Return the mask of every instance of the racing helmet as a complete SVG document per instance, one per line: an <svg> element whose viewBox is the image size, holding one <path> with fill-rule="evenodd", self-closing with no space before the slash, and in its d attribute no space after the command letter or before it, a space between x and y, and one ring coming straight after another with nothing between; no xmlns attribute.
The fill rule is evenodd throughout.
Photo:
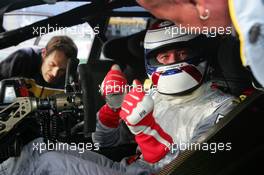
<svg viewBox="0 0 264 175"><path fill-rule="evenodd" d="M152 81L153 85L160 93L165 94L173 94L182 95L190 92L197 88L202 84L205 74L207 67L207 62L204 55L205 51L203 45L206 45L206 41L207 37L204 35L198 34L188 34L185 32L180 30L180 27L169 21L158 20L151 25L147 31L145 37L144 41L145 57L145 65L147 73L149 77ZM177 54L178 51L184 50L185 57L180 60L176 60L170 64L165 64L161 63L157 60L157 56L161 53L165 53L170 50L174 50Z"/></svg>

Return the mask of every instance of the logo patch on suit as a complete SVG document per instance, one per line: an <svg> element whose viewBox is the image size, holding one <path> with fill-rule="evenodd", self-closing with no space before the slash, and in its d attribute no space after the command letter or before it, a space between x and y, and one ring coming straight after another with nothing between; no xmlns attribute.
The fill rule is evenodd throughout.
<svg viewBox="0 0 264 175"><path fill-rule="evenodd" d="M219 113L216 119L215 124L217 124L221 119L225 117L224 115L220 114Z"/></svg>

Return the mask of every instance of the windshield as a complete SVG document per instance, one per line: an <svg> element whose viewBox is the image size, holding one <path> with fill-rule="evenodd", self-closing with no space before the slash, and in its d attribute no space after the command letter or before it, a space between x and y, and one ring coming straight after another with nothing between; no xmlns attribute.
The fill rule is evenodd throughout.
<svg viewBox="0 0 264 175"><path fill-rule="evenodd" d="M109 23L106 33L107 38L110 39L117 38L134 34L135 33L139 32L146 29L147 23L147 18L139 17L111 17Z"/></svg>
<svg viewBox="0 0 264 175"><path fill-rule="evenodd" d="M77 2L58 2L55 4L50 4L34 6L17 10L7 13L4 14L3 22L3 26L7 31L20 28L31 24L40 21L49 17L57 15L65 12L80 6L87 4L89 4L89 2L81 2L75 1Z"/></svg>

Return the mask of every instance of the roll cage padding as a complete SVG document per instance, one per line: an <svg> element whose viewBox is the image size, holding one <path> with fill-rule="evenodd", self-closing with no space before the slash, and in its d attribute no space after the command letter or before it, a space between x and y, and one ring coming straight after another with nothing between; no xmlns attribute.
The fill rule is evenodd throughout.
<svg viewBox="0 0 264 175"><path fill-rule="evenodd" d="M252 88L251 81L252 83L250 72L246 68L242 66L242 64L240 60L239 49L239 41L235 38L231 36L228 36L224 38L220 38L216 56L216 58L212 57L212 63L214 70L213 77L214 79L222 81L228 89L228 93L238 96L242 93L243 90L248 88Z"/></svg>
<svg viewBox="0 0 264 175"><path fill-rule="evenodd" d="M143 42L145 34L146 31L142 31L132 35L113 39L106 42L103 46L102 50L105 57L112 59L116 62L119 63L124 72L127 76L128 82L131 83L135 78L138 79L143 82L146 78L144 58L144 53Z"/></svg>
<svg viewBox="0 0 264 175"><path fill-rule="evenodd" d="M94 104L94 108L96 113L100 108L102 106L106 103L105 102L101 95L99 91L99 84L100 86L105 76L115 62L108 60L95 60L93 61L86 64L80 65L80 66L84 68L82 69L89 70L89 74L90 80L91 80L87 86L89 86L89 88L92 92L91 96L89 96L89 97Z"/></svg>

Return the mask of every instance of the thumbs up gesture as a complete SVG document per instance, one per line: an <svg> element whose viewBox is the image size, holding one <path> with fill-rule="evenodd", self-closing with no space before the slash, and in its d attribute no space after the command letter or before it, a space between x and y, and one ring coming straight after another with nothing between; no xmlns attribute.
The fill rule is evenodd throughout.
<svg viewBox="0 0 264 175"><path fill-rule="evenodd" d="M105 99L106 102L109 107L113 109L117 109L121 107L121 104L123 100L124 94L126 90L127 81L124 74L121 71L120 67L116 64L114 64L111 68L111 69L107 74L104 79L101 85L101 94Z"/></svg>
<svg viewBox="0 0 264 175"><path fill-rule="evenodd" d="M124 120L130 130L135 136L136 141L141 149L143 156L145 160L151 163L155 163L161 159L167 154L169 150L168 148L172 142L171 136L166 133L155 120L153 116L154 102L150 96L146 95L141 84L138 80L133 80L133 86L129 93L125 97L123 101L120 113L120 117Z"/></svg>

